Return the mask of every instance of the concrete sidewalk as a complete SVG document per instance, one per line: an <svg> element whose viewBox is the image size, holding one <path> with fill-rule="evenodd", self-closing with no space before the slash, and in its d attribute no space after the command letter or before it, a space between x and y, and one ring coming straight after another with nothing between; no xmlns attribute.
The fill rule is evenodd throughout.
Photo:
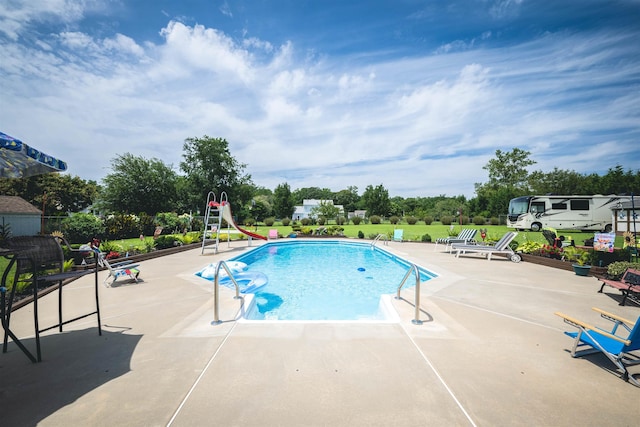
<svg viewBox="0 0 640 427"><path fill-rule="evenodd" d="M592 323L606 325L591 309L592 305L634 320L640 315L636 305L618 306L619 294L610 289L599 295L599 283L593 278L579 277L570 272L497 258L489 261L474 255L458 258L435 250L432 244L391 242L384 248L441 275L422 287L421 310L422 325L414 325L413 289L403 291L404 300L392 300L401 318L401 323L261 323L232 321L241 305L230 290L222 287L220 325L212 326L213 314L212 284L193 275L209 262L232 257L247 249L247 241L222 244L218 255L198 249L142 262L140 269L144 282L100 289L103 335L98 336L94 316L69 325L64 333L48 332L42 338L43 362L33 365L12 342L7 354L0 354L0 426L89 426L193 426L197 425L244 426L369 426L480 425L487 426L636 425L640 412L633 403L640 390L608 371L614 366L601 354L573 360L567 352L573 342L561 332L572 329L553 313L558 310ZM91 275L64 287L65 315L71 317L92 302ZM12 313L11 327L30 349L34 348L32 305ZM58 299L55 292L39 300L41 327L55 322Z"/></svg>

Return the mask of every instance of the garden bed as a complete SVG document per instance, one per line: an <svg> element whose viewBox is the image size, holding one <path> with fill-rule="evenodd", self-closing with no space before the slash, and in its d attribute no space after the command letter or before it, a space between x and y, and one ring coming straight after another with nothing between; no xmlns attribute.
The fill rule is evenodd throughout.
<svg viewBox="0 0 640 427"><path fill-rule="evenodd" d="M568 261L564 261L560 260L536 255L526 254L521 254L523 261L554 268L556 268L568 271L573 271L572 262ZM592 266L588 276L600 277L605 275L607 271L607 267L602 267Z"/></svg>

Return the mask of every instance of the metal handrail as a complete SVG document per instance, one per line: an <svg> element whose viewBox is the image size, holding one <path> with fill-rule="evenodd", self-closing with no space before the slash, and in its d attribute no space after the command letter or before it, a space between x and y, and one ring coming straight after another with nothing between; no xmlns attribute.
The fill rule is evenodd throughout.
<svg viewBox="0 0 640 427"><path fill-rule="evenodd" d="M234 298L239 299L241 298L239 294L239 286L236 281L231 271L225 261L222 260L218 262L216 267L214 279L214 320L211 324L217 324L222 323L219 319L219 272L221 267L224 268L235 287L236 294Z"/></svg>
<svg viewBox="0 0 640 427"><path fill-rule="evenodd" d="M416 279L415 290L415 313L415 317L411 322L416 325L420 325L424 322L420 320L420 311L419 307L420 303L420 290L421 286L419 269L415 264L411 264L411 268L407 272L401 282L397 290L396 299L402 299L400 295L401 290L404 285L412 272L415 272Z"/></svg>
<svg viewBox="0 0 640 427"><path fill-rule="evenodd" d="M386 235L384 234L378 234L374 239L370 245L372 249L378 241L384 238L385 245L388 245L388 239Z"/></svg>

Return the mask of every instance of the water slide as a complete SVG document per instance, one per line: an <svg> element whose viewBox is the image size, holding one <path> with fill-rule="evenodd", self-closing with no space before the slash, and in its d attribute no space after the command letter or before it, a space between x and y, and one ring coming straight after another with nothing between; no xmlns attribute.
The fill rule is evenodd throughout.
<svg viewBox="0 0 640 427"><path fill-rule="evenodd" d="M267 237L254 233L244 229L237 225L232 215L231 208L230 204L227 203L222 210L222 217L226 222L232 226L237 230L242 233L253 238L265 240L268 240Z"/></svg>

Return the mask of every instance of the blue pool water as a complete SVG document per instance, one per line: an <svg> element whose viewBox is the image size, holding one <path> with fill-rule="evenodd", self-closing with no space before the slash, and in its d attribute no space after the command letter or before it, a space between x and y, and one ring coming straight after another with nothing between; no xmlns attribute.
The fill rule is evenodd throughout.
<svg viewBox="0 0 640 427"><path fill-rule="evenodd" d="M409 263L386 251L367 244L338 241L304 241L268 243L230 260L246 263L248 272L262 272L268 277L268 284L255 292L254 300L245 317L251 320L341 320L384 319L385 315L380 308L380 299L382 294L395 294L400 283L410 267ZM436 277L434 273L420 268L421 282ZM412 272L404 287L415 286L415 276Z"/></svg>

